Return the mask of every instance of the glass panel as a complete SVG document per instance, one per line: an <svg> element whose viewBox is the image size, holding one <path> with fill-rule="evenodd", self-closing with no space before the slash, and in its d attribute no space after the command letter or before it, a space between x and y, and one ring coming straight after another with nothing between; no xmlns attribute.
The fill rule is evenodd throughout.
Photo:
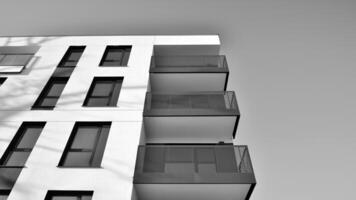
<svg viewBox="0 0 356 200"><path fill-rule="evenodd" d="M216 167L215 163L209 163L211 164L204 163L200 163L196 166L198 167L198 172L201 173L206 173L215 174L216 172Z"/></svg>
<svg viewBox="0 0 356 200"><path fill-rule="evenodd" d="M14 151L9 154L9 157L6 162L6 166L24 166L27 159L30 153L31 152L20 152Z"/></svg>
<svg viewBox="0 0 356 200"><path fill-rule="evenodd" d="M120 50L112 50L108 51L108 52L105 59L107 61L113 60L117 61L121 61L122 55L123 57L123 52Z"/></svg>
<svg viewBox="0 0 356 200"><path fill-rule="evenodd" d="M90 159L91 161L92 152L68 152L65 159L63 166L90 166L91 162Z"/></svg>
<svg viewBox="0 0 356 200"><path fill-rule="evenodd" d="M121 64L121 62L119 61L104 61L102 65L105 66L120 66Z"/></svg>
<svg viewBox="0 0 356 200"><path fill-rule="evenodd" d="M193 162L193 148L181 148L177 147L179 148L169 148L167 149L166 160L168 162Z"/></svg>
<svg viewBox="0 0 356 200"><path fill-rule="evenodd" d="M208 108L209 106L209 101L208 96L204 95L191 95L191 100L192 108Z"/></svg>
<svg viewBox="0 0 356 200"><path fill-rule="evenodd" d="M0 195L0 200L7 200L8 199L8 195Z"/></svg>
<svg viewBox="0 0 356 200"><path fill-rule="evenodd" d="M72 52L68 58L67 60L70 61L78 61L80 58L82 54L82 52Z"/></svg>
<svg viewBox="0 0 356 200"><path fill-rule="evenodd" d="M172 173L176 174L178 173L182 174L193 173L195 172L195 168L194 163L166 163L165 168L165 172L168 173Z"/></svg>
<svg viewBox="0 0 356 200"><path fill-rule="evenodd" d="M67 83L55 83L53 84L52 84L51 88L50 88L48 93L47 96L60 96L60 95L62 92L66 84Z"/></svg>
<svg viewBox="0 0 356 200"><path fill-rule="evenodd" d="M0 65L1 63L2 58L6 57L4 56L6 55L0 55Z"/></svg>
<svg viewBox="0 0 356 200"><path fill-rule="evenodd" d="M55 196L51 198L53 199L51 200L79 200L77 196Z"/></svg>
<svg viewBox="0 0 356 200"><path fill-rule="evenodd" d="M98 131L99 128L97 127L79 127L76 134L73 142L71 148L74 149L94 149L95 144L97 139Z"/></svg>
<svg viewBox="0 0 356 200"><path fill-rule="evenodd" d="M169 96L167 95L152 95L151 104L151 108L155 109L168 108L169 108L170 105L169 100Z"/></svg>
<svg viewBox="0 0 356 200"><path fill-rule="evenodd" d="M215 158L214 149L212 148L198 148L196 149L196 153L197 159L196 157L197 162L202 163L215 163Z"/></svg>
<svg viewBox="0 0 356 200"><path fill-rule="evenodd" d="M30 127L26 129L24 134L19 143L17 146L17 148L28 148L32 149L34 146L42 130L42 128L32 127Z"/></svg>
<svg viewBox="0 0 356 200"><path fill-rule="evenodd" d="M121 65L123 66L127 66L130 54L130 51L126 51L124 54L124 55Z"/></svg>
<svg viewBox="0 0 356 200"><path fill-rule="evenodd" d="M95 85L94 90L93 88L92 96L109 96L112 91L113 85L113 83L111 82L105 82L99 83L101 82L97 82Z"/></svg>
<svg viewBox="0 0 356 200"><path fill-rule="evenodd" d="M77 65L77 61L67 61L63 63L63 66L66 67L75 67Z"/></svg>
<svg viewBox="0 0 356 200"><path fill-rule="evenodd" d="M216 154L216 158L217 172L237 172L237 166L235 156L235 151L234 147L225 147L223 148L216 148L215 152Z"/></svg>
<svg viewBox="0 0 356 200"><path fill-rule="evenodd" d="M86 105L87 106L108 106L109 102L109 98L98 98L93 97L89 98L89 99Z"/></svg>
<svg viewBox="0 0 356 200"><path fill-rule="evenodd" d="M189 105L189 96L185 95L172 95L171 98L171 108L187 108L191 107Z"/></svg>
<svg viewBox="0 0 356 200"><path fill-rule="evenodd" d="M44 98L40 105L40 106L44 106L44 107L48 106L52 107L50 106L55 106L58 100L58 98Z"/></svg>
<svg viewBox="0 0 356 200"><path fill-rule="evenodd" d="M14 66L23 66L29 61L32 56L33 55L6 55L1 61L0 65L2 65L7 66L5 65Z"/></svg>
<svg viewBox="0 0 356 200"><path fill-rule="evenodd" d="M222 110L226 109L225 98L225 96L220 94L215 94L217 95L210 95L208 96L209 100L210 107L212 108L219 109L224 109Z"/></svg>
<svg viewBox="0 0 356 200"><path fill-rule="evenodd" d="M157 148L153 147L153 148L148 147L145 151L144 163L143 170L145 172L163 172L164 170L164 162L165 148Z"/></svg>
<svg viewBox="0 0 356 200"><path fill-rule="evenodd" d="M82 196L81 200L91 200L92 198L92 196L86 195L84 196Z"/></svg>

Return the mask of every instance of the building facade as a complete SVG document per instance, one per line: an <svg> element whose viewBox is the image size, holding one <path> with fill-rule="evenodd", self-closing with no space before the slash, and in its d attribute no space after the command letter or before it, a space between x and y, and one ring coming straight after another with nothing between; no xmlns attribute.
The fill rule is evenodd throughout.
<svg viewBox="0 0 356 200"><path fill-rule="evenodd" d="M219 54L220 41L217 35L203 36L81 36L39 37L0 37L0 199L17 200L62 200L66 199L99 200L189 200L193 199L216 200L240 200L249 199L256 183L247 146L233 144L240 115L234 91L226 91L229 74L226 58Z"/></svg>

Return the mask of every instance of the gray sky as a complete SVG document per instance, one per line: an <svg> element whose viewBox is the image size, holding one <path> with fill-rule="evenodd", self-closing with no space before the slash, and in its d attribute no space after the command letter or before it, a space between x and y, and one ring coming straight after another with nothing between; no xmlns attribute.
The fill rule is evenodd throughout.
<svg viewBox="0 0 356 200"><path fill-rule="evenodd" d="M221 53L226 54L231 72L228 89L236 91L242 115L237 134L237 143L249 145L258 183L251 200L338 199L356 199L355 189L356 183L356 92L356 0L350 0L245 0L188 0L139 0L123 1L97 0L93 1L81 0L62 0L58 1L38 0L24 1L20 4L15 1L0 0L0 36L29 35L52 35L179 34L220 34L223 45Z"/></svg>

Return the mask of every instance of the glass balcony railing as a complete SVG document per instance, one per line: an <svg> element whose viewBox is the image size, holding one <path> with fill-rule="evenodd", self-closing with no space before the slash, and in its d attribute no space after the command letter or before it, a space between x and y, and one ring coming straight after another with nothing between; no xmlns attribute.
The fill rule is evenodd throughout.
<svg viewBox="0 0 356 200"><path fill-rule="evenodd" d="M218 55L214 56L206 55L202 55L200 56L152 56L150 72L157 73L155 72L172 73L181 73L188 72L186 73L197 72L221 72L228 73L228 67L227 62L225 56Z"/></svg>
<svg viewBox="0 0 356 200"><path fill-rule="evenodd" d="M134 182L139 184L143 183L147 184L154 183L193 183L191 184L208 183L212 184L219 183L229 183L242 184L255 183L255 179L253 171L247 146L219 145L151 145L147 146L139 146L136 164Z"/></svg>
<svg viewBox="0 0 356 200"><path fill-rule="evenodd" d="M147 93L144 111L144 116L149 116L160 115L167 116L171 115L175 116L196 115L239 115L239 111L236 99L235 93L232 91L224 91L220 92L199 92L179 94L167 94Z"/></svg>

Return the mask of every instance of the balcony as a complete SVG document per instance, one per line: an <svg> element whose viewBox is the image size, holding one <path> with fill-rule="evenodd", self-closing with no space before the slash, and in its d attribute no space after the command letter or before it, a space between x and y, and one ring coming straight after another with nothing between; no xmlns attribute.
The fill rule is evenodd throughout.
<svg viewBox="0 0 356 200"><path fill-rule="evenodd" d="M210 55L202 56L193 55L191 56L153 56L151 60L150 79L151 91L156 92L183 92L206 91L225 91L229 73L229 72L225 56L214 56Z"/></svg>
<svg viewBox="0 0 356 200"><path fill-rule="evenodd" d="M23 167L17 167L1 166L0 169L0 190L11 190L17 179Z"/></svg>
<svg viewBox="0 0 356 200"><path fill-rule="evenodd" d="M235 135L240 115L235 95L233 91L226 91L222 92L202 92L171 94L147 93L143 117L144 115L145 137L147 143L188 143L216 143L222 141L230 142Z"/></svg>
<svg viewBox="0 0 356 200"><path fill-rule="evenodd" d="M135 196L137 200L164 200L168 199L175 200L188 200L195 199L214 200L218 199L225 200L241 200L248 199L256 183L250 158L247 146L219 145L151 145L147 146L140 146L138 151L134 179Z"/></svg>

